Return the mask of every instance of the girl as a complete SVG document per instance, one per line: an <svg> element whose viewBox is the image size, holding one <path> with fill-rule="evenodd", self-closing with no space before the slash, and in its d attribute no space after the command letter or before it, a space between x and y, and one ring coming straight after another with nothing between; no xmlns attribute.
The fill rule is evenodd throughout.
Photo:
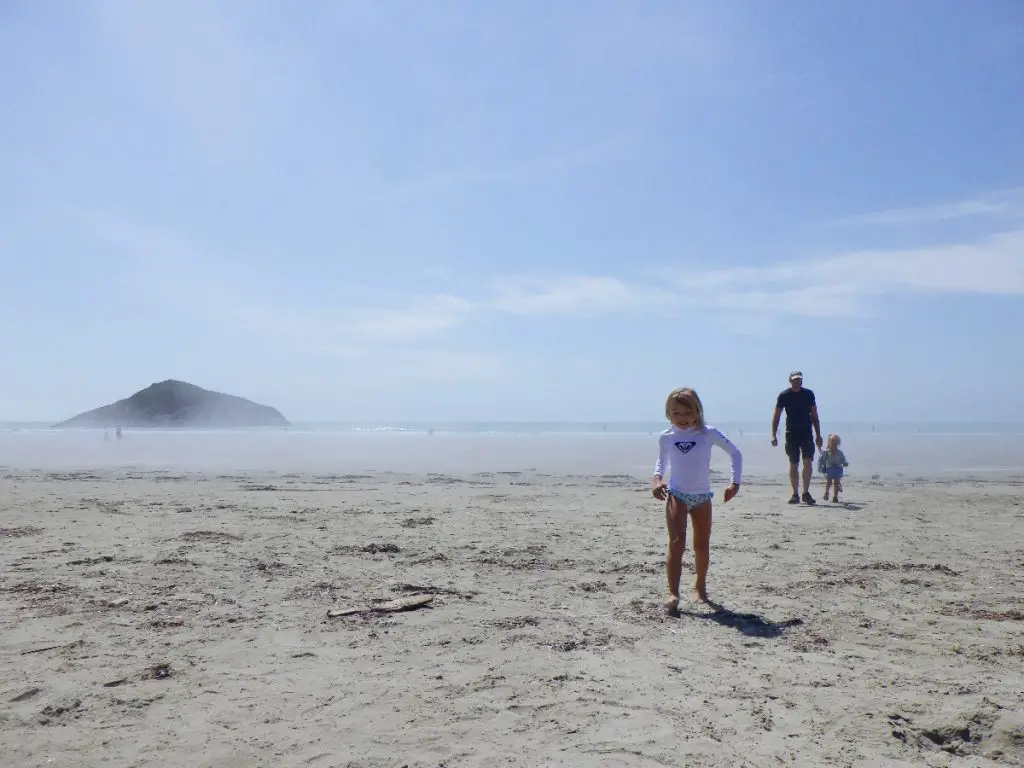
<svg viewBox="0 0 1024 768"><path fill-rule="evenodd" d="M696 392L689 388L681 388L669 393L664 412L672 425L659 435L659 451L652 481L652 493L656 499L666 501L666 521L668 532L668 548L666 560L666 571L669 594L664 607L669 614L677 613L679 598L679 586L686 533L687 514L691 517L693 530L693 546L696 577L694 586L700 601L709 602L706 579L709 563L709 545L712 521L712 497L710 478L711 445L717 445L728 453L731 459L731 483L724 491L724 502L730 501L739 491L742 468L742 454L718 429L705 424L702 404ZM667 485L663 479L667 470L670 477Z"/></svg>
<svg viewBox="0 0 1024 768"><path fill-rule="evenodd" d="M839 447L841 440L837 433L829 433L826 448L822 453L819 459L819 472L825 475L825 498L828 499L830 487L834 484L832 502L839 502L838 496L842 489L841 480L844 473L844 467L849 466L846 457Z"/></svg>

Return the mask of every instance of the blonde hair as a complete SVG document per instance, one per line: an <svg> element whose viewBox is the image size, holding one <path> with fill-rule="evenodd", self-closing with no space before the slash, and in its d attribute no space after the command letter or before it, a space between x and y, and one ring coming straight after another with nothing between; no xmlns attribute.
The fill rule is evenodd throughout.
<svg viewBox="0 0 1024 768"><path fill-rule="evenodd" d="M838 434L833 432L828 434L826 444L826 449L831 451L834 442L836 448L838 448L841 442L841 438Z"/></svg>
<svg viewBox="0 0 1024 768"><path fill-rule="evenodd" d="M670 410L673 404L683 405L692 408L696 414L696 428L703 430L705 426L704 408L698 395L692 388L685 387L673 390L667 397L665 407L665 417L671 421Z"/></svg>

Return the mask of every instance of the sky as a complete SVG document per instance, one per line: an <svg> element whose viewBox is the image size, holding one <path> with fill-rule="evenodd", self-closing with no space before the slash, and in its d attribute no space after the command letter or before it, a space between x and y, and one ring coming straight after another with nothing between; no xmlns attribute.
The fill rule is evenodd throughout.
<svg viewBox="0 0 1024 768"><path fill-rule="evenodd" d="M0 2L0 380L0 420L61 420L171 377L275 406L292 420L660 421L667 392L681 385L698 389L711 423L768 419L791 369L800 368L825 422L1024 420L1024 51L1024 4L1016 0L791 0L786 3L589 0L585 3L378 0L306 3L210 0L82 0L72 3Z"/></svg>

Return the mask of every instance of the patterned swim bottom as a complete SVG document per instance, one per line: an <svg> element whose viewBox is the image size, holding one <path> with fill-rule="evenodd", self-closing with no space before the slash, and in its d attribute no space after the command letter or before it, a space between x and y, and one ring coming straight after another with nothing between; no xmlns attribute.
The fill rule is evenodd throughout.
<svg viewBox="0 0 1024 768"><path fill-rule="evenodd" d="M710 501L714 498L712 493L686 493L669 488L669 493L685 505L688 509L692 509Z"/></svg>

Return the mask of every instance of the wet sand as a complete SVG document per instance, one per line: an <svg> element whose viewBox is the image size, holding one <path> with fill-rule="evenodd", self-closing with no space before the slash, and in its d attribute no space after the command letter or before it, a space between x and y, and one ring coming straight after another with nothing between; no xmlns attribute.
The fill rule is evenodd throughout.
<svg viewBox="0 0 1024 768"><path fill-rule="evenodd" d="M748 478L738 498L716 508L709 585L714 606L685 601L677 618L662 615L664 518L643 477L586 474L492 473L445 475L178 474L100 469L77 472L14 471L0 480L0 766L73 766L447 766L1024 766L1024 484L1015 480L849 480L845 504L790 507L781 478ZM329 618L328 613L418 595L434 596L430 604L404 612L373 611ZM689 550L683 579L693 580Z"/></svg>

